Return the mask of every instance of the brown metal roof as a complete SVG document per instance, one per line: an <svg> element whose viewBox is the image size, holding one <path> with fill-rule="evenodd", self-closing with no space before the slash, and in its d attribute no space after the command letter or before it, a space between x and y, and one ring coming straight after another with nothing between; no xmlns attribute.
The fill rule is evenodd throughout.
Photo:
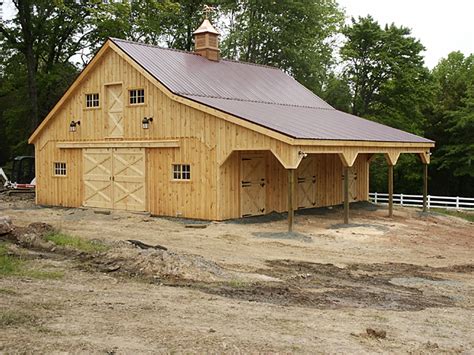
<svg viewBox="0 0 474 355"><path fill-rule="evenodd" d="M431 143L430 140L368 120L336 110L281 70L275 68L228 60L212 61L193 53L169 49L117 39L110 39L121 49L148 72L174 93L294 138L313 139Z"/></svg>

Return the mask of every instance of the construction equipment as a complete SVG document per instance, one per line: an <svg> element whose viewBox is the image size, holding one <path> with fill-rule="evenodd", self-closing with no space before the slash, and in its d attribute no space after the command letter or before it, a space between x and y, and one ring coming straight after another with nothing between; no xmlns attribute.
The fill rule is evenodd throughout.
<svg viewBox="0 0 474 355"><path fill-rule="evenodd" d="M14 158L12 168L11 178L9 179L4 170L0 167L0 180L4 180L3 182L3 186L8 189L23 190L32 190L36 187L35 170L35 158L32 156L19 156Z"/></svg>

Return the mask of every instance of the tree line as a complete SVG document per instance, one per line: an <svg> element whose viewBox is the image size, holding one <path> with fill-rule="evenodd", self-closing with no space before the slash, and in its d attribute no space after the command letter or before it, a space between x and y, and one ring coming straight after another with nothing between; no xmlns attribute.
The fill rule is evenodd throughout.
<svg viewBox="0 0 474 355"><path fill-rule="evenodd" d="M279 67L338 109L429 138L436 141L430 168L430 194L474 196L474 55L452 52L431 70L424 65L422 42L412 36L410 29L393 23L383 27L370 16L356 18L346 25L343 11L335 0L203 0L108 0L11 0L16 11L13 18L2 22L0 30L0 167L17 155L32 153L26 140L85 65L108 37L116 37L185 50L193 50L192 33L202 21L204 4L213 5L215 10L209 16L221 33L220 45L222 57ZM395 191L403 193L420 193L422 186L421 164L414 155L403 154L395 168ZM387 168L383 157L376 157L371 165L371 191L387 191Z"/></svg>

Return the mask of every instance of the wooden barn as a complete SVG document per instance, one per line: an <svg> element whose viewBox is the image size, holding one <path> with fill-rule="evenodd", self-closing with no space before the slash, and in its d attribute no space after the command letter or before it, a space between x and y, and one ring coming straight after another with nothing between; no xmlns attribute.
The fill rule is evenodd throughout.
<svg viewBox="0 0 474 355"><path fill-rule="evenodd" d="M389 177L393 175L393 167L401 153L417 153L425 167L429 162L429 149L435 145L432 141L336 110L279 69L229 60L220 59L217 32L207 19L195 33L195 52L180 51L112 38L107 41L28 140L35 145L37 190L36 203L43 205L77 207L81 206L149 212L154 215L173 216L210 220L220 220L287 211L291 223L294 209L298 209L344 204L348 213L349 202L368 200L369 166L373 154L382 153L387 157Z"/></svg>

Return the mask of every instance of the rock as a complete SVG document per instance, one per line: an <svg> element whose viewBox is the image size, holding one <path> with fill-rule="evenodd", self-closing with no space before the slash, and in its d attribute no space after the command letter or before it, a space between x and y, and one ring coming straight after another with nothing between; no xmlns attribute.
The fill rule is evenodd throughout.
<svg viewBox="0 0 474 355"><path fill-rule="evenodd" d="M217 331L215 329L211 328L209 329L209 333L214 333Z"/></svg>
<svg viewBox="0 0 474 355"><path fill-rule="evenodd" d="M10 217L8 216L1 216L0 219L0 236L8 234L12 232L14 228Z"/></svg>
<svg viewBox="0 0 474 355"><path fill-rule="evenodd" d="M42 237L51 233L55 231L54 227L51 225L46 223L40 222L35 222L28 225L28 232L37 235L37 236Z"/></svg>
<svg viewBox="0 0 474 355"><path fill-rule="evenodd" d="M386 331L384 330L376 330L371 328L367 328L366 331L368 336L373 337L371 338L384 339L386 338Z"/></svg>

